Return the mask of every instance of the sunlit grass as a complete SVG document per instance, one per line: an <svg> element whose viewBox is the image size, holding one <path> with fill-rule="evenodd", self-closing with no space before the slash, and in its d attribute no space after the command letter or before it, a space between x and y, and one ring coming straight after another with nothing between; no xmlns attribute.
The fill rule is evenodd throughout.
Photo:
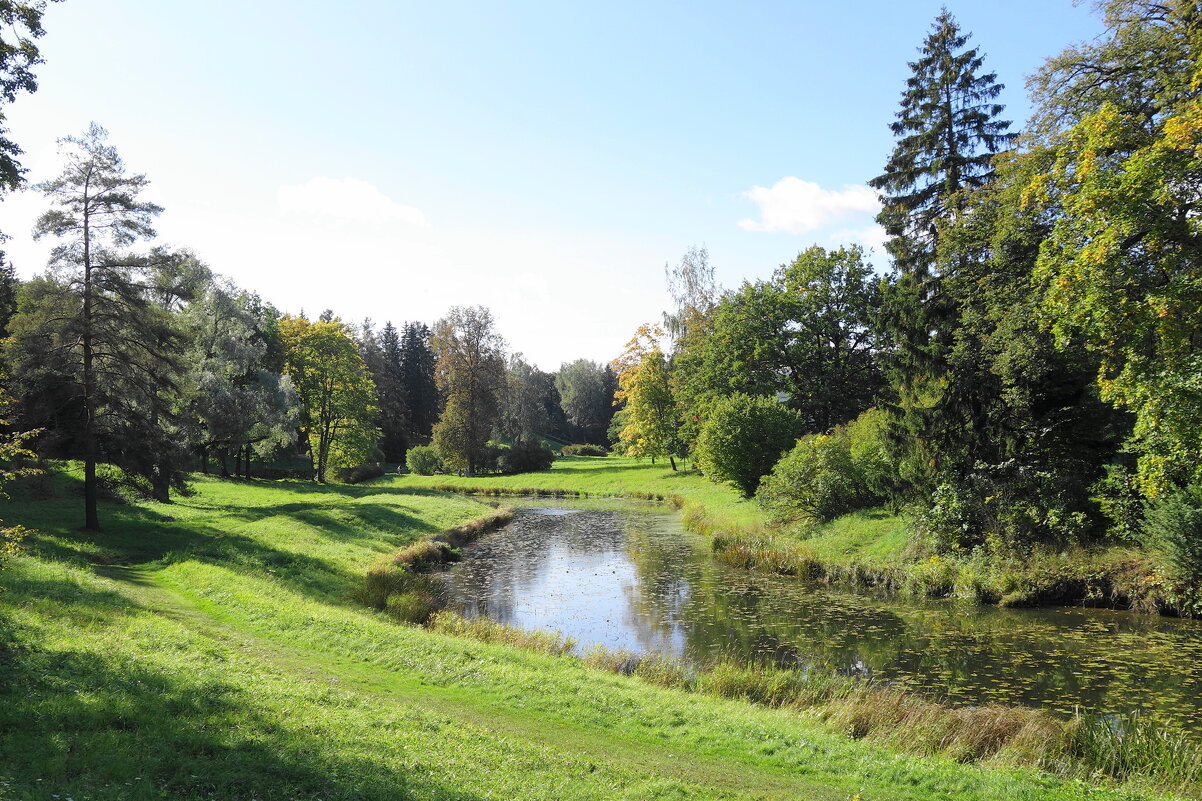
<svg viewBox="0 0 1202 801"><path fill-rule="evenodd" d="M351 598L367 567L420 539L491 512L472 498L442 495L389 482L358 487L323 487L297 482L197 480L196 495L173 504L105 503L99 535L78 531L78 499L70 477L33 496L17 492L4 517L39 529L27 554L14 560L0 612L0 797L96 799L660 799L754 798L873 799L1115 799L1151 796L1128 789L1089 788L1026 770L993 770L856 742L799 713L673 689L667 662L644 673L667 687L591 669L578 660L513 648L507 634L485 643L393 623Z"/></svg>

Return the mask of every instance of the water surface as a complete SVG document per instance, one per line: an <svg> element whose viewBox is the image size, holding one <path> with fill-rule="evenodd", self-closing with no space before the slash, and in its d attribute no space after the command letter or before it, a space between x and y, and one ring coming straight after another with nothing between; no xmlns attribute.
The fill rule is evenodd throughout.
<svg viewBox="0 0 1202 801"><path fill-rule="evenodd" d="M700 662L718 655L862 674L933 691L957 703L1025 704L1069 714L1076 709L1105 713L1143 710L1200 732L1202 724L1202 622L1165 619L1119 611L1076 608L1007 610L950 600L923 600L829 586L724 567L710 557L705 540L682 530L677 514L660 506L630 501L556 501L550 506L525 508L512 524L468 549L465 560L451 572L453 603L468 616L483 614L501 622L529 629L558 630L575 639L581 650L594 643L639 652L656 651Z"/></svg>

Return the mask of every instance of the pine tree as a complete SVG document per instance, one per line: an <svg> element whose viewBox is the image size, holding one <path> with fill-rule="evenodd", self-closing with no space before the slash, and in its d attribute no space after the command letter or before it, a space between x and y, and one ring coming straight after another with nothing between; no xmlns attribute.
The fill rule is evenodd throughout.
<svg viewBox="0 0 1202 801"><path fill-rule="evenodd" d="M910 489L924 495L934 489L945 460L938 419L949 419L947 404L955 402L956 392L945 392L946 361L958 315L956 305L943 290L941 276L956 266L940 263L941 234L953 225L968 193L985 185L993 178L993 156L1013 141L1008 122L998 119L1004 107L995 101L1003 88L993 73L981 74L983 58L976 48L965 49L969 39L946 9L938 15L907 80L896 119L889 127L899 139L883 173L868 183L882 192L883 207L877 219L889 236L887 247L894 264L894 274L885 287L879 324L885 339L886 363L897 401L888 405L891 438L898 455L911 470L905 477Z"/></svg>
<svg viewBox="0 0 1202 801"><path fill-rule="evenodd" d="M54 277L41 283L33 301L12 320L16 351L28 369L45 371L47 364L61 370L62 385L75 388L81 417L79 443L85 465L85 528L99 529L97 463L103 453L120 462L124 455L135 461L134 470L144 470L160 498L177 476L156 447L169 445L162 427L170 426L165 401L177 392L182 341L164 300L182 296L186 288L172 285L178 277L164 251L146 256L128 252L129 245L155 235L150 222L162 209L137 197L148 183L144 175L128 175L116 149L106 143L107 132L94 122L84 136L63 139L65 166L59 177L38 186L56 205L38 220L34 236L52 236L60 241L50 253Z"/></svg>

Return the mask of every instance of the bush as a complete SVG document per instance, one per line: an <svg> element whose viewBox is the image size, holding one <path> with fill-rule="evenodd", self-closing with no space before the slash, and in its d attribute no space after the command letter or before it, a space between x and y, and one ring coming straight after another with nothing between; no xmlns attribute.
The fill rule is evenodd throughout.
<svg viewBox="0 0 1202 801"><path fill-rule="evenodd" d="M512 446L501 452L498 458L497 465L502 473L518 473L545 470L550 468L554 460L554 453L538 440L519 440Z"/></svg>
<svg viewBox="0 0 1202 801"><path fill-rule="evenodd" d="M603 446L591 444L573 444L562 447L561 452L562 456L608 456L609 450Z"/></svg>
<svg viewBox="0 0 1202 801"><path fill-rule="evenodd" d="M435 449L430 446L418 446L409 449L406 455L406 466L409 471L421 475L432 475L442 469L442 462Z"/></svg>
<svg viewBox="0 0 1202 801"><path fill-rule="evenodd" d="M367 480L380 477L385 474L385 469L379 462L360 466L347 468L337 468L336 475L337 480L343 483L353 484L357 484Z"/></svg>
<svg viewBox="0 0 1202 801"><path fill-rule="evenodd" d="M794 443L802 425L801 416L772 397L755 397L737 393L718 402L701 428L696 449L696 463L712 480L728 482L750 497L755 493L762 477L770 472L782 453Z"/></svg>
<svg viewBox="0 0 1202 801"><path fill-rule="evenodd" d="M837 428L832 433L808 436L798 441L794 448L780 460L759 487L756 498L772 522L816 525L848 512L870 505L875 501L875 496L866 488L864 480L852 457L849 439L846 428Z"/></svg>
<svg viewBox="0 0 1202 801"><path fill-rule="evenodd" d="M1173 578L1187 585L1197 586L1202 580L1202 485L1192 485L1163 496L1147 505L1144 527L1145 544L1160 555Z"/></svg>

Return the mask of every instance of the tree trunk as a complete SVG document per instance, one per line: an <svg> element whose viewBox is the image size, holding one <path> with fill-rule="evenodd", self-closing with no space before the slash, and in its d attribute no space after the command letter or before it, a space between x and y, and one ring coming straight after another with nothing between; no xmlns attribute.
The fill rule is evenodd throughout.
<svg viewBox="0 0 1202 801"><path fill-rule="evenodd" d="M98 488L96 472L97 450L95 423L95 381L93 343L93 301L92 268L90 261L90 222L88 204L88 183L85 183L84 195L83 232L84 291L82 315L84 331L81 340L83 355L83 393L84 419L83 445L85 466L84 491L85 501L85 529L96 531L100 530L98 515Z"/></svg>
<svg viewBox="0 0 1202 801"><path fill-rule="evenodd" d="M675 461L673 456L669 454L670 465L671 463L671 468L674 472L678 469Z"/></svg>

